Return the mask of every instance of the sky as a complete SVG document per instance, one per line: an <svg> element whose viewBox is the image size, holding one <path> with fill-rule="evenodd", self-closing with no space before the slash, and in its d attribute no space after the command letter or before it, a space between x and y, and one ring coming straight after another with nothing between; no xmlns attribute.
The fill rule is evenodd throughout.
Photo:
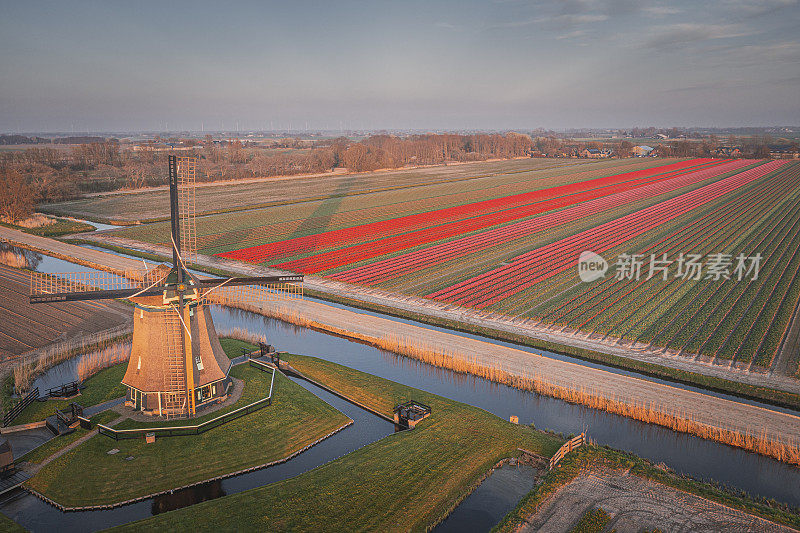
<svg viewBox="0 0 800 533"><path fill-rule="evenodd" d="M709 126L800 125L800 6L797 0L658 1L654 0L460 1L195 2L48 2L0 0L0 132L201 130L360 129L481 130Z"/></svg>

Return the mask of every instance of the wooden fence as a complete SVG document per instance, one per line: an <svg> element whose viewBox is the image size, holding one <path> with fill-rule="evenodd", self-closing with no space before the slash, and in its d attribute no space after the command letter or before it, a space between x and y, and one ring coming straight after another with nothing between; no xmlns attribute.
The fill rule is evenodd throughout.
<svg viewBox="0 0 800 533"><path fill-rule="evenodd" d="M3 427L7 427L24 409L39 397L39 392L38 388L34 388L6 413L3 418Z"/></svg>
<svg viewBox="0 0 800 533"><path fill-rule="evenodd" d="M549 469L553 469L569 452L586 444L586 440L585 433L581 433L581 434L569 440L561 446L557 452L551 457L549 464Z"/></svg>

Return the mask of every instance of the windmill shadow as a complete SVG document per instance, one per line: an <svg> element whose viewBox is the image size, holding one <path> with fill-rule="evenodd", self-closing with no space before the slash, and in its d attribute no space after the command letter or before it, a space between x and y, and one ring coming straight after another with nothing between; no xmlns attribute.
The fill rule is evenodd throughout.
<svg viewBox="0 0 800 533"><path fill-rule="evenodd" d="M321 202L311 215L304 220L300 224L286 239L290 239L307 236L315 236L330 230L330 224L333 217L338 211L342 201L352 189L357 180L356 176L350 176L343 180L329 196ZM316 247L317 239L314 239L310 246L312 250Z"/></svg>

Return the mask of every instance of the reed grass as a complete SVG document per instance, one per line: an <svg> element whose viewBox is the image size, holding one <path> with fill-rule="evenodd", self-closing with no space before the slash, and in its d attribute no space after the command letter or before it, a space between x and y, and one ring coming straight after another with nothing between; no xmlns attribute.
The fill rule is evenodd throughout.
<svg viewBox="0 0 800 533"><path fill-rule="evenodd" d="M128 344L116 343L95 351L80 358L77 365L77 369L78 381L82 382L99 371L129 359L132 347Z"/></svg>
<svg viewBox="0 0 800 533"><path fill-rule="evenodd" d="M238 340L257 346L259 342L267 343L267 338L263 335L254 334L240 327L235 327L220 331L218 334L219 337L226 337Z"/></svg>
<svg viewBox="0 0 800 533"><path fill-rule="evenodd" d="M28 391L35 378L50 368L78 354L97 351L122 341L130 336L129 326L123 326L78 339L75 339L54 343L31 354L26 355L17 360L12 369L15 391L21 395Z"/></svg>
<svg viewBox="0 0 800 533"><path fill-rule="evenodd" d="M488 380L559 399L570 403L583 405L610 413L661 426L768 456L790 464L800 465L800 444L792 439L777 439L769 437L765 432L748 431L743 433L698 422L688 412L652 402L642 403L606 397L594 389L578 388L550 383L540 375L520 376L505 371L496 366L489 366L479 363L473 358L462 356L400 338L390 336L372 343L376 347L410 357L432 365L461 373L475 375Z"/></svg>
<svg viewBox="0 0 800 533"><path fill-rule="evenodd" d="M17 253L11 250L0 250L0 264L17 268L22 269L27 268L30 266L27 259L23 254Z"/></svg>
<svg viewBox="0 0 800 533"><path fill-rule="evenodd" d="M57 223L57 220L39 213L36 213L26 219L18 220L13 220L6 217L0 217L0 221L28 229L37 228L49 225L53 225Z"/></svg>
<svg viewBox="0 0 800 533"><path fill-rule="evenodd" d="M551 383L538 374L519 376L503 370L497 366L490 366L479 363L475 358L438 347L428 346L411 339L390 335L377 337L360 334L311 320L301 315L297 310L282 306L267 308L231 300L224 303L228 306L235 307L301 326L337 335L368 344L378 348L412 358L434 366L484 378L491 381L596 409L737 447L788 463L800 466L800 443L792 439L778 439L770 437L763 430L742 432L713 426L694 420L689 413L652 402L646 404L606 397L594 389L578 388Z"/></svg>

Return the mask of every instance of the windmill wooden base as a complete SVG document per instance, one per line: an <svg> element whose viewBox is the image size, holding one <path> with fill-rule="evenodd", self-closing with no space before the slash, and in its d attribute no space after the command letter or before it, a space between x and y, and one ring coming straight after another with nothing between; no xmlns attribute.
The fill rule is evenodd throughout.
<svg viewBox="0 0 800 533"><path fill-rule="evenodd" d="M231 364L219 342L208 307L199 303L190 303L184 306L183 322L173 306L164 306L160 296L134 298L134 327L131 356L122 383L127 387L126 404L133 409L147 414L168 417L189 417L204 406L224 400L231 380L228 375ZM184 322L188 328L187 342L191 343L190 349L182 342Z"/></svg>

